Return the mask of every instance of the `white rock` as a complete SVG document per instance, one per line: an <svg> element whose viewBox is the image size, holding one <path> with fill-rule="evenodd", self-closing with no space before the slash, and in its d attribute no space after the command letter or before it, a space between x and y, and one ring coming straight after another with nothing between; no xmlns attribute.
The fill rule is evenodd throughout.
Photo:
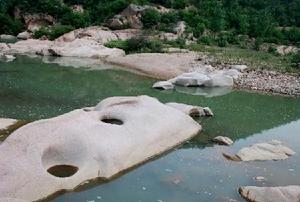
<svg viewBox="0 0 300 202"><path fill-rule="evenodd" d="M161 103L156 99L146 96L137 97L114 97L106 99L90 110L77 109L66 114L50 119L37 121L20 128L11 134L0 146L0 197L19 198L30 201L35 201L62 190L72 190L80 184L99 177L108 179L120 172L146 161L150 158L160 154L193 137L201 130L201 126L190 117L175 109ZM57 165L60 171L63 167L69 170L69 177L57 177L54 169ZM111 124L112 121L117 123L115 119L122 121L122 125Z"/></svg>
<svg viewBox="0 0 300 202"><path fill-rule="evenodd" d="M206 114L203 109L202 107L189 105L180 103L176 103L172 102L173 103L167 103L165 104L176 109L186 114L187 115L194 117L205 116Z"/></svg>
<svg viewBox="0 0 300 202"><path fill-rule="evenodd" d="M254 180L259 182L264 181L266 181L266 178L262 176L258 176L254 177Z"/></svg>
<svg viewBox="0 0 300 202"><path fill-rule="evenodd" d="M246 65L232 65L231 68L239 71L242 72L246 71L248 68L248 66Z"/></svg>
<svg viewBox="0 0 300 202"><path fill-rule="evenodd" d="M6 62L10 62L16 59L16 57L12 55L4 55L4 57L6 60Z"/></svg>
<svg viewBox="0 0 300 202"><path fill-rule="evenodd" d="M53 46L50 47L48 51L53 55L56 56L78 57L100 58L110 56L114 56L116 57L125 55L125 52L123 50L115 48L108 48L94 41L86 39L76 39L70 42L55 42Z"/></svg>
<svg viewBox="0 0 300 202"><path fill-rule="evenodd" d="M210 80L207 81L204 85L208 87L218 87L233 86L234 82L233 83L233 78L230 76L229 76L221 73L217 73L215 74L211 74L210 76Z"/></svg>
<svg viewBox="0 0 300 202"><path fill-rule="evenodd" d="M289 156L296 154L293 150L285 146L283 146L281 142L277 140L274 140L268 143L258 143L253 145L249 147L246 147L242 149L235 155L243 161L270 160L283 160L289 158Z"/></svg>
<svg viewBox="0 0 300 202"><path fill-rule="evenodd" d="M203 110L206 116L214 116L213 112L212 111L209 107L204 107Z"/></svg>
<svg viewBox="0 0 300 202"><path fill-rule="evenodd" d="M9 54L34 54L42 52L42 50L48 50L53 43L52 41L45 40L27 39L29 40L25 40L19 41L13 44L10 44L10 47ZM49 53L45 53L46 56Z"/></svg>
<svg viewBox="0 0 300 202"><path fill-rule="evenodd" d="M152 87L156 89L170 90L175 88L174 87L174 86L171 82L167 81L159 81L155 83Z"/></svg>
<svg viewBox="0 0 300 202"><path fill-rule="evenodd" d="M249 201L258 202L299 202L300 200L300 186L292 185L293 186L277 187L264 187L248 186L244 186L239 188L239 192L243 198L244 198Z"/></svg>
<svg viewBox="0 0 300 202"><path fill-rule="evenodd" d="M234 79L238 79L239 75L240 77L242 73L239 71L235 69L231 69L224 71L224 75L226 75L232 77Z"/></svg>
<svg viewBox="0 0 300 202"><path fill-rule="evenodd" d="M213 141L219 144L224 145L228 145L228 146L233 144L234 143L230 138L222 136L218 136L214 138L213 137Z"/></svg>
<svg viewBox="0 0 300 202"><path fill-rule="evenodd" d="M17 121L18 120L5 118L0 118L0 130L5 130L9 128L10 126L14 125Z"/></svg>
<svg viewBox="0 0 300 202"><path fill-rule="evenodd" d="M187 87L192 86L202 86L211 81L211 80L208 76L201 73L196 72L193 72L189 73L184 73L181 75L175 78L175 82L174 80L175 85L183 86Z"/></svg>
<svg viewBox="0 0 300 202"><path fill-rule="evenodd" d="M25 31L23 32L22 32L17 35L17 39L26 40L32 38L32 33L28 32L29 31Z"/></svg>
<svg viewBox="0 0 300 202"><path fill-rule="evenodd" d="M0 39L3 40L14 40L17 38L15 36L11 35L2 34L1 36L0 34Z"/></svg>

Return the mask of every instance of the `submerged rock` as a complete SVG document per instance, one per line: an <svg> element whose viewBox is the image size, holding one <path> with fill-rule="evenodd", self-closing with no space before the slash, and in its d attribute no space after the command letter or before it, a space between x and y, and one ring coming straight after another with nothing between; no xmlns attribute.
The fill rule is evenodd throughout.
<svg viewBox="0 0 300 202"><path fill-rule="evenodd" d="M171 107L161 103L156 99L146 96L137 97L114 97L105 99L94 108L78 109L54 118L34 122L20 128L10 135L0 146L0 196L4 198L19 198L30 201L35 201L46 197L61 190L71 190L83 183L99 177L108 179L125 170L146 161L150 158L160 154L193 137L201 130L201 126L190 117Z"/></svg>
<svg viewBox="0 0 300 202"><path fill-rule="evenodd" d="M233 144L234 143L230 138L222 136L218 136L214 138L213 137L213 141L219 144L223 145L227 145L228 146Z"/></svg>
<svg viewBox="0 0 300 202"><path fill-rule="evenodd" d="M171 82L167 81L160 81L156 82L153 86L153 88L158 89L166 90L170 90L174 89L174 86Z"/></svg>
<svg viewBox="0 0 300 202"><path fill-rule="evenodd" d="M174 103L167 103L165 104L176 109L183 112L184 113L188 115L193 117L208 116L213 116L213 114L210 108L206 107L194 106L180 103L176 103L172 102Z"/></svg>
<svg viewBox="0 0 300 202"><path fill-rule="evenodd" d="M239 192L243 198L244 198L248 201L259 202L277 202L275 201L282 202L299 202L300 200L300 186L292 185L293 186L277 187L264 187L248 186L244 186L239 188Z"/></svg>
<svg viewBox="0 0 300 202"><path fill-rule="evenodd" d="M242 161L255 161L260 160L258 161L271 160L282 160L286 159L295 154L295 152L291 149L285 146L283 146L281 142L277 140L272 140L271 142L265 143L258 143L253 145L249 147L242 148L235 156L230 156L225 154L225 158L226 157L233 159L238 159Z"/></svg>

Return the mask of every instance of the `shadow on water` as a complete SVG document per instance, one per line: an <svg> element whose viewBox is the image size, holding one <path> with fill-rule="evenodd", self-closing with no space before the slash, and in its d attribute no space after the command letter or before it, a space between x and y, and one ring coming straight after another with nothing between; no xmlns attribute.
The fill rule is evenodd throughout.
<svg viewBox="0 0 300 202"><path fill-rule="evenodd" d="M21 56L14 61L9 63L0 62L0 117L6 117L30 121L57 116L74 109L97 104L102 99L113 96L124 96L147 95L156 97L163 102L178 102L195 105L208 106L213 110L215 116L211 118L201 118L196 120L204 127L202 133L184 144L177 150L152 162L143 165L131 172L109 183L95 187L78 194L70 193L56 199L59 201L86 201L92 195L100 200L103 196L97 192L108 195L106 201L136 201L145 199L141 201L155 201L160 200L161 192L170 193L170 198L164 196L164 201L193 201L209 199L209 194L213 190L195 190L180 184L175 186L173 182L184 181L191 185L201 187L205 186L200 182L196 182L189 174L179 174L185 172L196 173L203 172L208 176L197 176L203 179L203 183L223 178L229 174L222 171L207 173L211 165L221 168L225 165L237 168L231 163L221 160L215 161L213 156L217 150L224 147L217 147L212 144L211 139L219 134L240 141L246 140L254 134L264 133L266 130L285 125L300 118L300 99L237 91L215 89L212 93L209 89L191 89L191 93L179 88L173 91L160 91L150 88L156 80L128 72L104 67L103 70L89 70L78 68L65 67L54 64L42 63L41 58L32 58ZM116 190L122 190L123 186L127 186L120 196L113 194ZM207 94L209 93L219 95L214 97L199 96L199 94ZM201 152L206 153L211 159L197 156ZM193 164L199 161L202 167ZM197 192L205 194L198 196ZM146 191L151 187L152 191ZM230 194L233 198L237 196ZM1 71L6 71L3 75Z"/></svg>

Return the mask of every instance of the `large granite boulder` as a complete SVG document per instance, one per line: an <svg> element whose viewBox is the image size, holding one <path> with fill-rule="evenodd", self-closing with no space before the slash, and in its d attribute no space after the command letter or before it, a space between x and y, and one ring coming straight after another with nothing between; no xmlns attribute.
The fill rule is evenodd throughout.
<svg viewBox="0 0 300 202"><path fill-rule="evenodd" d="M201 130L201 126L191 118L178 110L163 104L153 98L145 96L137 97L114 97L103 100L95 107L74 110L66 114L50 119L37 121L20 128L10 135L0 146L1 157L0 162L0 197L5 198L17 198L29 201L35 201L46 197L61 190L71 190L80 185L93 179L100 178L108 179L121 172L148 160L153 157L158 155L191 138Z"/></svg>
<svg viewBox="0 0 300 202"><path fill-rule="evenodd" d="M55 56L76 57L99 58L110 56L124 56L125 52L123 50L115 48L108 48L95 41L86 39L76 39L70 42L65 42L42 40L28 39L30 40L24 40L16 42L18 43L8 45L0 44L0 50L2 54L29 54L33 55L36 54L46 56Z"/></svg>
<svg viewBox="0 0 300 202"><path fill-rule="evenodd" d="M248 186L244 186L239 188L239 192L243 198L244 198L248 201L255 202L299 202L300 200L300 186L292 185L293 186L275 187L264 187Z"/></svg>
<svg viewBox="0 0 300 202"><path fill-rule="evenodd" d="M116 48L108 48L94 41L85 39L75 39L74 41L68 42L58 42L54 43L54 45L49 48L48 51L51 55L56 56L77 57L99 58L101 58L109 56L125 56L125 52L123 50Z"/></svg>
<svg viewBox="0 0 300 202"><path fill-rule="evenodd" d="M95 41L103 45L108 42L114 40L124 40L132 38L138 36L141 32L140 30L134 29L128 29L112 31L104 27L95 26L91 26L93 27L82 28L74 30L61 36L54 41L57 42L71 42L75 40L76 39L86 39L90 40Z"/></svg>

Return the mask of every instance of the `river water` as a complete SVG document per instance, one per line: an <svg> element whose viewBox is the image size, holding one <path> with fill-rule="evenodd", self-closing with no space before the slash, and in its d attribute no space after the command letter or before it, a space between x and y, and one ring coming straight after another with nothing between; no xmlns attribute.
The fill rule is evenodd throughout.
<svg viewBox="0 0 300 202"><path fill-rule="evenodd" d="M238 187L245 185L268 186L300 185L300 99L280 96L268 95L225 89L193 89L178 88L173 91L160 91L150 88L156 80L140 75L114 68L104 64L95 69L86 67L76 68L66 65L44 63L42 59L37 57L18 56L16 60L8 63L0 61L0 117L14 118L30 121L57 116L77 108L94 105L104 98L113 96L146 95L156 97L163 102L178 102L202 106L209 106L213 111L215 116L211 118L200 118L196 120L203 126L203 130L198 136L172 151L138 167L111 181L93 183L72 192L65 193L51 199L58 202L73 201L143 202L164 202L229 201L233 200L242 201L237 191ZM298 153L285 161L251 162L234 162L226 160L222 155L223 152L232 154L243 147L259 142L268 141L273 139L278 139ZM229 147L214 145L210 140L217 135L227 136L235 140L235 144ZM267 179L261 183L252 179L257 176L262 176Z"/></svg>

